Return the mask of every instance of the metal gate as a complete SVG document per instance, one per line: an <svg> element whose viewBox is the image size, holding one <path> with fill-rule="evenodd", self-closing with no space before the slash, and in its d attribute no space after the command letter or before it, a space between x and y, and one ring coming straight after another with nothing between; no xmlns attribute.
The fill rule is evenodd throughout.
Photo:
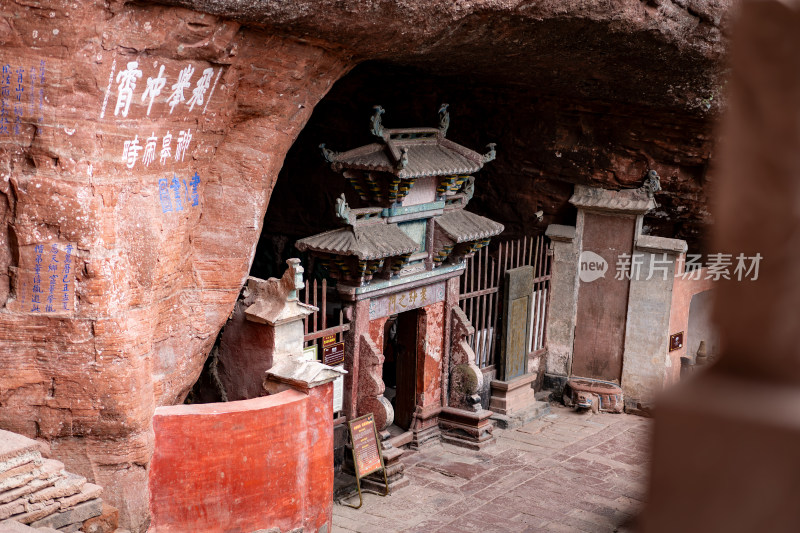
<svg viewBox="0 0 800 533"><path fill-rule="evenodd" d="M548 315L552 253L549 249L549 240L544 235L524 237L518 240L502 242L497 245L483 248L468 260L465 274L461 277L460 290L460 306L476 330L469 342L475 353L478 366L482 368L493 368L498 350L502 318L503 281L506 270L528 265L534 267L533 311L531 318L530 336L528 342L530 352L536 354L544 351L546 347L546 327Z"/></svg>

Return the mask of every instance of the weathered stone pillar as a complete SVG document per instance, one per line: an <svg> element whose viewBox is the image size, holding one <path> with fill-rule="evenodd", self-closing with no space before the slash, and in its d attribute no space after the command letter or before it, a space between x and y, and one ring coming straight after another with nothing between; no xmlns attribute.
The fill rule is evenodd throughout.
<svg viewBox="0 0 800 533"><path fill-rule="evenodd" d="M553 253L551 266L550 295L546 333L547 339L547 351L545 363L544 384L546 389L555 389L559 394L569 376L577 308L578 282L578 263L580 251L580 236L575 227L552 224L547 229L545 235L550 238Z"/></svg>
<svg viewBox="0 0 800 533"><path fill-rule="evenodd" d="M621 384L625 394L625 407L630 410L645 409L651 407L654 399L663 387L672 362L669 352L669 329L676 261L677 256L686 251L686 241L639 234L638 229L634 252L638 267L630 273L630 281Z"/></svg>
<svg viewBox="0 0 800 533"><path fill-rule="evenodd" d="M764 0L744 2L734 34L730 110L725 126L723 159L714 189L717 194L715 252L762 258L757 281L723 281L718 284L715 313L722 340L721 360L660 400L655 426L654 451L649 503L642 518L642 530L648 533L659 532L755 531L792 532L800 530L800 513L796 510L800 492L797 477L800 467L800 324L800 209L800 59L800 3Z"/></svg>
<svg viewBox="0 0 800 533"><path fill-rule="evenodd" d="M369 331L369 300L360 300L354 302L347 307L345 313L349 321L350 329L343 335L345 344L345 357L344 366L348 373L344 378L343 407L344 413L348 419L357 418L358 388L360 367L359 360L359 352L364 331Z"/></svg>
<svg viewBox="0 0 800 533"><path fill-rule="evenodd" d="M442 368L445 333L445 302L438 302L420 308L418 315L417 368L417 403L411 430L413 434L411 447L417 449L439 441L440 433L438 422L443 403L441 382L446 378Z"/></svg>
<svg viewBox="0 0 800 533"><path fill-rule="evenodd" d="M303 269L298 258L287 260L288 268L281 279L272 278L265 280L253 277L248 277L242 299L237 302L232 318L227 324L222 337L219 356L222 367L219 377L228 401L249 399L262 395L262 382L264 372L272 367L275 361L290 354L301 355L303 350L303 319L317 310L316 307L299 302L297 292L305 286L302 277Z"/></svg>

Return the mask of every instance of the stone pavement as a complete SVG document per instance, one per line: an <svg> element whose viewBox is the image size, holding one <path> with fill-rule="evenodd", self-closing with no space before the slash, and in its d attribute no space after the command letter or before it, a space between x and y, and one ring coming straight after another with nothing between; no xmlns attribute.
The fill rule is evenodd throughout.
<svg viewBox="0 0 800 533"><path fill-rule="evenodd" d="M602 532L623 531L643 504L649 459L650 420L633 415L577 413L562 406L551 406L552 414L514 430L495 430L497 444L478 452L443 444L416 452L407 451L403 459L411 484L384 498L373 494L365 494L363 508L356 510L337 503L333 511L333 533L388 533L563 532ZM347 500L357 504L357 497Z"/></svg>

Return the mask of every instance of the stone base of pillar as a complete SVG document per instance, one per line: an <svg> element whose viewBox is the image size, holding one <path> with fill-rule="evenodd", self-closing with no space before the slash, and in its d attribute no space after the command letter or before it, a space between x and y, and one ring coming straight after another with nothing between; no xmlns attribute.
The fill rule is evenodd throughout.
<svg viewBox="0 0 800 533"><path fill-rule="evenodd" d="M492 380L491 385L491 395L489 409L495 413L491 418L496 422L498 426L504 429L519 427L534 419L549 413L549 405L545 402L536 401L534 390L531 385L536 381L537 373L530 373L508 381Z"/></svg>
<svg viewBox="0 0 800 533"><path fill-rule="evenodd" d="M405 465L402 463L401 459L404 453L404 449L394 447L390 442L391 436L387 430L378 434L381 438L381 451L383 458L390 493L398 489L410 484L410 480L404 476ZM361 479L361 484L362 490L368 490L380 494L384 494L385 488L383 472L379 471L369 475ZM343 471L349 475L354 476L355 472L352 455L352 448L348 443L348 448L345 460Z"/></svg>
<svg viewBox="0 0 800 533"><path fill-rule="evenodd" d="M408 445L413 449L420 449L432 445L439 444L441 440L441 432L438 424L441 407L437 406L432 408L419 408L415 414L411 429L413 435L411 443Z"/></svg>
<svg viewBox="0 0 800 533"><path fill-rule="evenodd" d="M495 439L492 433L493 427L490 418L493 413L487 410L482 410L475 412L449 407L444 407L439 416L439 426L442 432L441 438L443 442L474 450L480 450L495 443Z"/></svg>
<svg viewBox="0 0 800 533"><path fill-rule="evenodd" d="M402 449L393 447L387 439L382 441L382 453L390 494L398 489L410 484L410 480L404 476L405 465L402 463L401 458L404 453ZM384 481L382 472L376 472L366 477L361 480L362 489L366 489L383 495L385 489Z"/></svg>
<svg viewBox="0 0 800 533"><path fill-rule="evenodd" d="M438 418L434 423L434 424L428 427L413 430L413 437L409 447L416 450L422 449L437 444L441 441L441 432L438 426Z"/></svg>
<svg viewBox="0 0 800 533"><path fill-rule="evenodd" d="M565 375L552 374L544 373L542 387L543 389L553 391L553 396L556 398L562 398L563 390L569 378Z"/></svg>

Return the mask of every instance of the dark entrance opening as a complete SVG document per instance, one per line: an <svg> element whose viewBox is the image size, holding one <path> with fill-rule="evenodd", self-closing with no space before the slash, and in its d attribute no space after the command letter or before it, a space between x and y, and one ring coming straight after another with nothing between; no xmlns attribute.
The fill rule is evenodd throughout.
<svg viewBox="0 0 800 533"><path fill-rule="evenodd" d="M418 326L418 309L391 316L386 322L384 334L384 352L385 360L383 368L383 378L386 388L385 397L392 403L394 411L394 425L403 430L408 430L411 425L416 405L416 370Z"/></svg>

